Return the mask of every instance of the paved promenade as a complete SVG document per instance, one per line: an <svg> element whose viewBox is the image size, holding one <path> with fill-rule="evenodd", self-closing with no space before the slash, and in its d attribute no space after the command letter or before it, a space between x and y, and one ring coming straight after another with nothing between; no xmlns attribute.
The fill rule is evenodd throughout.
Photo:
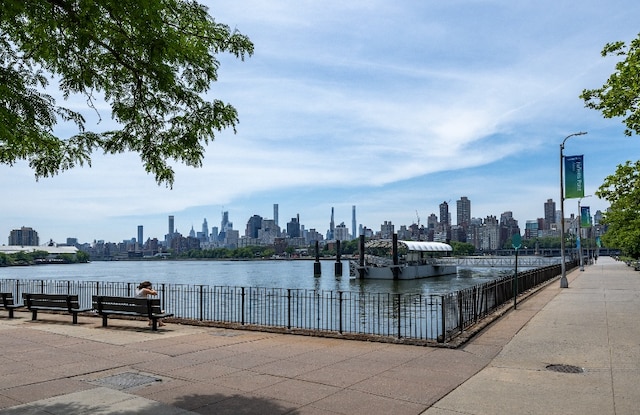
<svg viewBox="0 0 640 415"><path fill-rule="evenodd" d="M0 310L0 414L122 414L315 414L414 414L445 415L480 414L639 414L640 406L640 273L609 258L601 258L597 264L568 273L569 289L560 289L557 280L528 298L457 350L285 335L170 324L153 333L140 321L110 320L110 328L102 328L99 318L81 317L78 326L71 325L71 316L39 313L39 321L31 322L29 312L16 312L16 319L8 319L6 310Z"/></svg>

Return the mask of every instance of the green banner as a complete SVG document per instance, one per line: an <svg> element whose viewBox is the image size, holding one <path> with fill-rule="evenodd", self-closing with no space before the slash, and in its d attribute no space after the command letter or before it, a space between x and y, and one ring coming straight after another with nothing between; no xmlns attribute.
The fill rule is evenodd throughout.
<svg viewBox="0 0 640 415"><path fill-rule="evenodd" d="M581 206L580 219L580 226L584 228L587 228L591 226L591 222L590 207L588 206Z"/></svg>
<svg viewBox="0 0 640 415"><path fill-rule="evenodd" d="M583 155L578 155L572 156L565 157L565 199L574 198L580 198L584 197L584 188L583 165Z"/></svg>

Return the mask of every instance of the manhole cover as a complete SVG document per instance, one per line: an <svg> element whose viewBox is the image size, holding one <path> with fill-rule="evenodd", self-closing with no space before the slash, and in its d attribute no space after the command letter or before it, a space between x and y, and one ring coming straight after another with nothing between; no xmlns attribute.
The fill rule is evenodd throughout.
<svg viewBox="0 0 640 415"><path fill-rule="evenodd" d="M583 368L571 365L556 364L546 365L546 369L557 372L566 373L583 373L584 369Z"/></svg>
<svg viewBox="0 0 640 415"><path fill-rule="evenodd" d="M95 381L95 383L108 387L120 390L128 389L161 381L162 379L155 377L140 374L138 373L127 372L110 376Z"/></svg>

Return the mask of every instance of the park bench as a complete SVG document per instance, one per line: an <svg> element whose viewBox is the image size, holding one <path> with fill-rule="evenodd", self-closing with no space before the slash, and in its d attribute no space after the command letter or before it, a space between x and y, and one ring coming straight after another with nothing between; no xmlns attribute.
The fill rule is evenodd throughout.
<svg viewBox="0 0 640 415"><path fill-rule="evenodd" d="M67 312L73 316L73 324L77 324L78 319L77 318L78 313L90 311L92 309L81 309L78 300L78 295L62 294L23 293L22 295L24 303L28 310L32 312L32 320L37 320L37 315L38 311L56 311Z"/></svg>
<svg viewBox="0 0 640 415"><path fill-rule="evenodd" d="M137 317L145 317L152 321L152 331L158 331L158 320L174 315L162 312L159 299L142 298L132 297L100 296L93 296L92 301L93 307L102 318L102 326L107 328L107 320L110 315L117 315Z"/></svg>
<svg viewBox="0 0 640 415"><path fill-rule="evenodd" d="M9 314L9 318L13 318L14 316L14 310L20 308L24 307L24 305L17 305L14 303L13 294L11 293L0 293L0 301L2 301L2 306L7 310Z"/></svg>

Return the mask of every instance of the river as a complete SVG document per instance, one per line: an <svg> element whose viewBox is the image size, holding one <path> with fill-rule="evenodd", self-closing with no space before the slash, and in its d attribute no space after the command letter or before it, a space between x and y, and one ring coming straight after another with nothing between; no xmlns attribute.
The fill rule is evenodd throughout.
<svg viewBox="0 0 640 415"><path fill-rule="evenodd" d="M493 268L459 269L457 275L406 281L376 280L358 280L350 278L348 274L348 261L343 261L343 277L334 276L335 260L321 260L322 276L314 277L313 260L228 261L179 261L165 260L163 261L99 261L82 264L22 266L0 268L0 279L61 280L79 281L138 282L148 280L157 285L162 283L219 286L258 287L385 293L441 294L462 289L489 281L500 277Z"/></svg>

